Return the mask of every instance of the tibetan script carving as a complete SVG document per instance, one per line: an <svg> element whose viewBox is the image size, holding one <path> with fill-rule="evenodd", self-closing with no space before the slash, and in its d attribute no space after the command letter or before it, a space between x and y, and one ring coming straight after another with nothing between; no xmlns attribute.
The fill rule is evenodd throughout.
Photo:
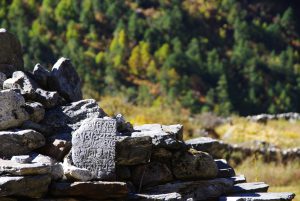
<svg viewBox="0 0 300 201"><path fill-rule="evenodd" d="M110 119L91 118L84 121L80 128L73 134L72 139L72 158L74 165L81 168L85 168L89 170L94 174L97 179L104 180L115 180L115 155L116 133L116 120Z"/></svg>

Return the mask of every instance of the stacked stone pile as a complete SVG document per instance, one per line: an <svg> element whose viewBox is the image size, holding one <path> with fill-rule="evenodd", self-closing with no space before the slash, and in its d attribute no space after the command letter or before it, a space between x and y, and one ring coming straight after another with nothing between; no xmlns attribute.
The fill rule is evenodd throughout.
<svg viewBox="0 0 300 201"><path fill-rule="evenodd" d="M69 59L61 58L54 65L51 71L37 64L32 72L24 72L17 39L1 28L0 35L0 65L1 69L0 116L0 201L32 200L37 201L69 201L92 200L218 200L292 200L295 195L291 193L267 193L268 185L262 182L247 183L245 177L241 175L235 175L235 171L222 159L215 159L209 154L192 148L183 141L183 125L170 125L150 124L138 126L133 126L120 114L110 118L99 106L95 100L91 99L82 100L81 87L81 81ZM9 49L9 53L2 51L3 47Z"/></svg>

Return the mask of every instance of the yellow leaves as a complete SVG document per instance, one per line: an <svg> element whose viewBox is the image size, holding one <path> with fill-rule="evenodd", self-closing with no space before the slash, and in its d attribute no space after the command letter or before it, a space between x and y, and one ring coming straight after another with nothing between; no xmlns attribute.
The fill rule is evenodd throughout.
<svg viewBox="0 0 300 201"><path fill-rule="evenodd" d="M161 64L165 61L169 54L170 50L169 44L166 43L162 45L155 53L155 57L160 64Z"/></svg>
<svg viewBox="0 0 300 201"><path fill-rule="evenodd" d="M77 28L78 30L76 23L75 23L72 21L68 23L66 35L67 40L73 39L77 39L79 38L79 34Z"/></svg>
<svg viewBox="0 0 300 201"><path fill-rule="evenodd" d="M170 79L169 78L169 82L170 86L174 86L176 84L180 77L179 76L174 68L172 68L168 70L167 74Z"/></svg>
<svg viewBox="0 0 300 201"><path fill-rule="evenodd" d="M95 60L96 64L100 64L104 63L105 59L105 53L101 51L96 55Z"/></svg>
<svg viewBox="0 0 300 201"><path fill-rule="evenodd" d="M149 45L147 42L141 41L138 45L134 47L129 58L128 62L130 73L134 74L135 75L141 75L145 74L151 58L151 56L149 52Z"/></svg>

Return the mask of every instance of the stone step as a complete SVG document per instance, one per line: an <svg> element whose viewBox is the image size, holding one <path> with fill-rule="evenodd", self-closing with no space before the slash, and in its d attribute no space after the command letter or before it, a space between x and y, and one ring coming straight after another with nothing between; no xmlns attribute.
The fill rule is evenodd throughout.
<svg viewBox="0 0 300 201"><path fill-rule="evenodd" d="M238 194L224 197L220 197L219 201L291 201L295 196L295 194L291 193L246 193L244 194Z"/></svg>
<svg viewBox="0 0 300 201"><path fill-rule="evenodd" d="M231 193L246 193L263 192L267 192L269 187L270 186L263 182L252 182L248 183L242 183L236 184L234 185L232 190Z"/></svg>

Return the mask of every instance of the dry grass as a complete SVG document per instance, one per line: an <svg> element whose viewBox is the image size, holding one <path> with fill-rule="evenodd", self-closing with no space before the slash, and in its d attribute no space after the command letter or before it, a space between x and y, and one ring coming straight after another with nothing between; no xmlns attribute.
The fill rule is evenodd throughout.
<svg viewBox="0 0 300 201"><path fill-rule="evenodd" d="M216 128L217 133L220 134L221 138L225 141L231 143L239 143L251 141L256 140L260 140L268 142L282 148L287 148L296 147L300 146L300 121L291 122L284 120L274 120L270 121L266 124L258 123L249 121L244 118L238 117L233 117L231 124L227 123L220 126Z"/></svg>
<svg viewBox="0 0 300 201"><path fill-rule="evenodd" d="M292 192L297 194L295 195L300 195L300 163L289 163L285 165L284 164L268 163L262 162L262 160L252 158L246 160L240 165L235 168L237 174L244 174L246 177L248 182L262 181L270 185L269 192ZM300 201L300 196L296 197L295 201Z"/></svg>

